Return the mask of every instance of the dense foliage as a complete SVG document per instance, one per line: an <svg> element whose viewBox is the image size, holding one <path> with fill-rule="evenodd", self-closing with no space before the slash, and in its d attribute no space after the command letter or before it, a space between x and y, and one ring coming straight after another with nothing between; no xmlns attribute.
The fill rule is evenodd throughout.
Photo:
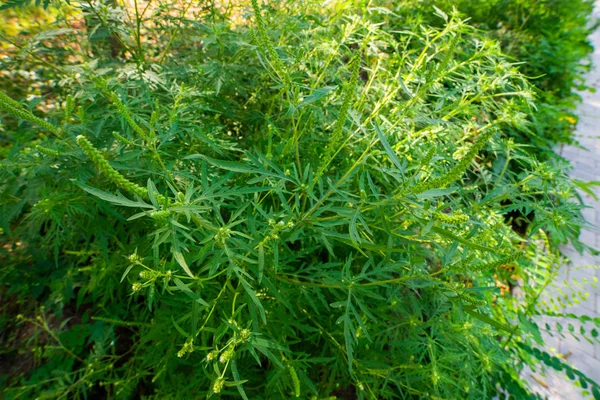
<svg viewBox="0 0 600 400"><path fill-rule="evenodd" d="M556 143L569 143L573 141L572 128L577 119L574 110L579 98L574 89L589 89L584 80L584 74L588 71L590 63L587 56L593 50L587 38L598 22L590 21L594 4L593 0L564 1L560 0L490 0L478 1L464 0L452 1L422 1L421 15L428 16L427 9L434 5L446 8L454 6L470 17L469 23L486 32L488 36L497 40L503 51L512 60L519 63L519 70L533 83L536 100L536 108L533 112L530 132L512 132L527 142L534 144L538 151L551 150Z"/></svg>
<svg viewBox="0 0 600 400"><path fill-rule="evenodd" d="M520 375L524 366L562 370L588 393L600 397L600 386L543 348L542 333L562 334L562 326L538 326L536 316L560 317L564 306L579 300L577 291L545 303L538 301L566 261L556 249L565 242L586 249L577 239L583 223L575 189L587 186L564 175L565 164L549 151L570 130L539 119L546 112L556 121L568 114L561 102L570 102L580 59L589 51L584 42L590 10L585 0L563 11L581 33L570 64L544 52L536 41L507 39L556 29L560 22L540 11L517 29L487 29L477 18L493 24L488 15L514 22L516 5L492 0L475 14L466 0L455 10L441 2L388 1L276 2L252 3L138 4L126 9L111 3L72 3L57 9L54 30L2 34L7 44L0 107L3 117L0 174L1 271L3 395L7 398L198 398L216 396L251 399L306 398L384 398L483 399L507 393L519 399L536 398ZM563 76L533 79L524 74L564 64ZM567 329L584 340L596 340L596 328L575 330ZM537 54L540 62L522 66L516 61ZM11 18L25 12L7 3ZM570 316L581 321L600 323L585 316Z"/></svg>

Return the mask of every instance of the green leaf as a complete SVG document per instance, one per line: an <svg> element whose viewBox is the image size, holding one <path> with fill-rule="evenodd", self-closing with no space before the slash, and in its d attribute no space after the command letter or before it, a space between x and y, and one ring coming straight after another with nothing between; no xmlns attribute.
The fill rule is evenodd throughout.
<svg viewBox="0 0 600 400"><path fill-rule="evenodd" d="M154 206L146 203L140 199L138 201L134 201L130 200L125 197L119 192L115 195L100 190L89 186L80 182L73 180L74 183L85 191L101 199L117 205L128 207L136 207L143 208L154 209Z"/></svg>
<svg viewBox="0 0 600 400"><path fill-rule="evenodd" d="M243 287L246 293L250 298L257 308L261 316L263 323L266 323L266 314L264 309L260 301L251 286L244 278L236 267L235 272Z"/></svg>
<svg viewBox="0 0 600 400"><path fill-rule="evenodd" d="M258 350L270 360L279 367L283 369L284 368L285 368L282 362L274 355L270 352L268 348L259 345L255 345L254 348Z"/></svg>
<svg viewBox="0 0 600 400"><path fill-rule="evenodd" d="M9 0L4 3L4 4L0 5L0 11L5 10L12 8L19 8L24 7L32 3L34 1L30 0ZM47 6L48 1L44 1L44 4Z"/></svg>
<svg viewBox="0 0 600 400"><path fill-rule="evenodd" d="M473 307L465 306L464 308L465 312L479 320L492 326L499 330L503 330L509 333L514 334L518 334L517 330L509 326L499 322L484 314L475 311Z"/></svg>
<svg viewBox="0 0 600 400"><path fill-rule="evenodd" d="M265 264L264 246L260 243L258 250L258 281L259 285L262 281L262 279L264 272L264 262Z"/></svg>
<svg viewBox="0 0 600 400"><path fill-rule="evenodd" d="M128 274L134 266L134 264L130 264L123 274L120 280L120 283L122 283Z"/></svg>
<svg viewBox="0 0 600 400"><path fill-rule="evenodd" d="M324 97L332 91L338 88L336 86L327 86L315 90L309 95L304 97L302 101L297 106L298 109L302 107L317 101Z"/></svg>
<svg viewBox="0 0 600 400"><path fill-rule="evenodd" d="M441 17L447 22L448 20L448 15L445 13L440 9L434 5L433 4L434 11L435 9L435 14Z"/></svg>
<svg viewBox="0 0 600 400"><path fill-rule="evenodd" d="M230 161L214 159L204 155L196 154L185 157L184 159L193 159L200 158L205 160L212 165L222 169L234 172L245 173L252 174L257 172L254 168L242 163Z"/></svg>
<svg viewBox="0 0 600 400"><path fill-rule="evenodd" d="M416 195L417 198L423 200L429 200L434 198L451 194L456 191L459 187L453 186L452 187L440 189L433 189L425 191Z"/></svg>
<svg viewBox="0 0 600 400"><path fill-rule="evenodd" d="M157 198L158 191L154 183L151 179L148 179L147 184L148 196L152 204L158 209L159 205Z"/></svg>
<svg viewBox="0 0 600 400"><path fill-rule="evenodd" d="M354 336L352 333L353 325L350 319L349 314L343 315L344 329L344 337L346 353L347 353L348 367L349 372L352 374L353 366L353 348Z"/></svg>
<svg viewBox="0 0 600 400"><path fill-rule="evenodd" d="M195 154L186 157L183 159L202 159L214 166L228 171L240 173L255 174L282 179L288 181L292 181L292 179L283 173L276 172L272 172L266 169L262 168L259 169L243 163L223 160L217 160L201 154ZM242 188L241 191L248 190L271 190L271 188L266 189L264 188ZM252 158L252 154L246 153L249 158Z"/></svg>
<svg viewBox="0 0 600 400"><path fill-rule="evenodd" d="M186 273L189 277L195 278L188 266L186 261L182 253L177 249L173 245L172 252L174 257L177 262L182 268Z"/></svg>
<svg viewBox="0 0 600 400"><path fill-rule="evenodd" d="M395 152L390 145L386 139L384 135L380 129L376 121L374 121L373 124L378 137L390 159L400 172L404 172L404 169L397 156Z"/></svg>
<svg viewBox="0 0 600 400"><path fill-rule="evenodd" d="M245 400L249 400L246 394L242 385L243 382L247 382L241 380L237 365L235 358L234 357L231 361L230 366L231 366L232 374L235 380L235 381L239 383L235 385L239 392L241 397Z"/></svg>
<svg viewBox="0 0 600 400"><path fill-rule="evenodd" d="M573 183L580 189L589 195L595 200L598 201L599 199L597 195L594 191L593 186L600 187L600 181L588 181L588 182L577 179L571 179L572 183Z"/></svg>
<svg viewBox="0 0 600 400"><path fill-rule="evenodd" d="M542 337L541 333L537 325L529 321L525 315L521 314L519 314L519 321L521 326L523 330L531 334L536 342L541 345L543 345L544 341Z"/></svg>
<svg viewBox="0 0 600 400"><path fill-rule="evenodd" d="M254 337L253 339L253 343L258 346L275 349L284 352L289 352L290 350L280 345L268 340L258 337Z"/></svg>
<svg viewBox="0 0 600 400"><path fill-rule="evenodd" d="M439 227L434 226L430 229L439 235L460 243L466 246L483 251L490 252L495 254L497 251L489 247L478 244L462 238L456 235L449 231Z"/></svg>
<svg viewBox="0 0 600 400"><path fill-rule="evenodd" d="M177 331L183 336L187 338L188 338L192 337L180 327L172 316L171 315L171 319L174 326Z"/></svg>
<svg viewBox="0 0 600 400"><path fill-rule="evenodd" d="M352 290L349 290L345 306L344 314L337 321L343 321L344 327L344 339L348 362L348 367L350 374L352 374L354 357L353 356L353 348L356 336L356 331L353 324L350 316L352 305Z"/></svg>
<svg viewBox="0 0 600 400"><path fill-rule="evenodd" d="M149 311L152 312L153 300L154 302L155 289L154 285L151 285L150 287L149 285L147 299Z"/></svg>
<svg viewBox="0 0 600 400"><path fill-rule="evenodd" d="M205 301L198 295L195 293L186 285L178 278L175 277L173 280L176 286L190 298L198 303L207 307L210 305Z"/></svg>

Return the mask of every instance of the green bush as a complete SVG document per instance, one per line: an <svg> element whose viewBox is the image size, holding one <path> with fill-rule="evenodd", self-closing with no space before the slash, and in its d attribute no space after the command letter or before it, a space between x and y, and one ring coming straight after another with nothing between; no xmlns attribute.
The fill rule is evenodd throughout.
<svg viewBox="0 0 600 400"><path fill-rule="evenodd" d="M175 3L128 22L121 9L101 4L82 4L82 13L107 34L102 40L91 32L60 32L86 49L79 64L52 65L60 77L44 118L33 105L0 94L0 109L6 116L4 133L11 144L0 170L0 211L4 245L1 250L3 358L13 364L2 383L5 398L196 398L216 396L251 399L304 398L490 398L505 391L519 398L535 398L519 375L524 365L560 369L596 396L598 385L544 350L537 315L560 316L559 307L578 300L568 295L548 305L538 300L563 263L556 245L576 241L582 222L574 186L557 161L539 162L510 132L530 132L536 103L528 80L503 54L498 43L470 26L458 13L427 15L403 20L389 7L369 7L361 2L283 2L262 7L254 0L251 8L207 6L192 20ZM507 288L522 282L524 296L516 300ZM23 46L24 58L36 64L36 49ZM596 329L575 334L595 341ZM561 328L548 326L545 330L561 334Z"/></svg>
<svg viewBox="0 0 600 400"><path fill-rule="evenodd" d="M588 70L591 63L589 55L593 50L588 38L597 25L597 21L591 17L594 5L594 0L575 0L571 1L553 0L494 0L474 1L470 0L450 1L434 1L426 0L419 2L422 11L417 15L424 15L427 21L431 20L425 10L430 10L433 5L443 8L455 7L469 18L469 23L486 32L487 36L498 40L503 52L519 65L520 70L535 87L536 109L532 114L532 123L527 132L513 132L513 134L526 137L526 142L534 144L537 152L544 152L546 157L557 143L571 143L573 139L572 131L577 118L574 112L580 96L573 91L589 89L584 80L584 75ZM413 6L399 2L399 12L406 11L414 13Z"/></svg>

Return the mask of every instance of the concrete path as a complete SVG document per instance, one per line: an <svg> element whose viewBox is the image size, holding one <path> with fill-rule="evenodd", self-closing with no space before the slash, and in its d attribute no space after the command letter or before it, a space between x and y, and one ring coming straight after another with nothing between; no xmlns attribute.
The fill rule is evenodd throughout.
<svg viewBox="0 0 600 400"><path fill-rule="evenodd" d="M593 57L594 69L587 75L587 84L599 90L595 93L587 92L581 94L583 101L578 110L579 120L576 133L579 143L584 149L572 146L565 146L558 150L561 154L573 164L573 168L569 173L571 177L587 181L600 181L600 31L596 31L591 37L595 50ZM558 295L559 288L568 293L580 291L589 293L576 304L567 308L564 312L593 317L600 317L600 282L596 288L586 284L582 289L573 283L573 278L582 283L586 278L590 283L596 278L600 278L600 269L583 267L600 265L600 256L580 255L572 248L565 248L563 253L572 259L572 264L562 267L560 279L555 283L556 288L550 289L548 296ZM575 367L600 384L600 343L589 343L584 340L579 341L569 334L566 327L571 322L578 332L582 324L575 319L545 318L538 322L560 323L564 326L565 338L556 335L544 334L547 344L547 349L550 353L561 356L566 362ZM525 378L534 384L536 391L550 399L563 400L593 399L591 395L583 395L582 390L562 374L551 371L546 373L526 371ZM591 224L600 225L600 201L595 200L592 196L583 194L585 201L590 208L584 210L584 216ZM600 231L591 229L583 232L580 237L580 241L600 249ZM595 327L592 323L588 323L584 326L588 331ZM600 198L600 188L596 187L594 191ZM600 16L600 3L596 10L596 16ZM566 278L568 284L561 283Z"/></svg>

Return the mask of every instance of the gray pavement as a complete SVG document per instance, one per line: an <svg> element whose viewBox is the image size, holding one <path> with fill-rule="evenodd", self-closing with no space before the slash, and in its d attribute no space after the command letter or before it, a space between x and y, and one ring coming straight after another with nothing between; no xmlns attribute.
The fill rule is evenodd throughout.
<svg viewBox="0 0 600 400"><path fill-rule="evenodd" d="M587 181L600 181L600 31L596 31L591 37L595 50L593 57L594 68L587 76L588 85L598 89L597 93L585 92L580 94L583 100L578 109L579 120L576 133L581 148L574 146L565 146L557 150L571 162L574 168L568 173L571 177ZM572 261L561 269L559 278L553 288L549 288L548 296L557 296L561 290L568 292L580 291L584 294L579 301L563 310L563 312L600 318L600 285L595 285L594 280L600 278L600 269L592 267L600 264L600 257L587 254L580 255L573 248L567 247L563 251ZM545 335L547 351L562 358L565 362L575 367L600 384L600 342L590 343L584 339L579 340L567 333L563 338L559 334L550 335L546 331ZM576 400L594 398L588 393L584 393L583 389L570 380L563 374L552 371L534 371L526 370L523 376L533 384L537 392L553 400ZM585 209L583 213L587 221L595 225L600 225L600 202L589 195L583 194L586 203L590 208ZM581 232L580 241L600 249L600 231L592 228ZM560 322L565 327L571 322L578 332L582 323L572 319L545 317L537 322L553 323ZM593 323L583 324L588 331L595 327ZM579 283L588 282L582 288L578 287L574 279ZM600 198L600 188L596 187L594 191ZM595 13L600 14L598 7Z"/></svg>

